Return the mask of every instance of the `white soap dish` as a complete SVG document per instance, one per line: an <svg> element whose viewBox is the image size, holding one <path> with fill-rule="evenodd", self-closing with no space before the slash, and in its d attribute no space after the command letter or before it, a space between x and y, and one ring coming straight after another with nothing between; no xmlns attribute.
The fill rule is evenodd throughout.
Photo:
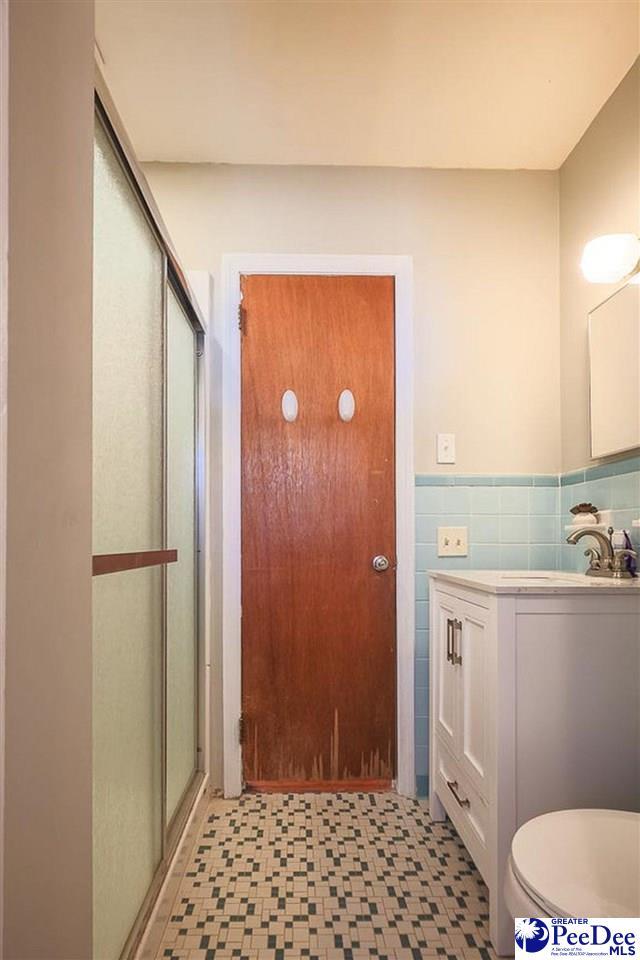
<svg viewBox="0 0 640 960"><path fill-rule="evenodd" d="M611 510L607 509L598 511L598 516L599 522L595 523L581 522L575 522L565 526L565 530L570 531L582 528L587 528L602 532L607 532L610 527L614 526L613 522L613 514Z"/></svg>

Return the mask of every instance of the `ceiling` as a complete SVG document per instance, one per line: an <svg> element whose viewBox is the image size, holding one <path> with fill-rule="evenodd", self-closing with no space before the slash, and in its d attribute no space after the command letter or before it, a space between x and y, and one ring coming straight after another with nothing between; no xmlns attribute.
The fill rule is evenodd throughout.
<svg viewBox="0 0 640 960"><path fill-rule="evenodd" d="M640 50L640 0L96 0L97 39L106 80L141 160L231 163L373 165L421 167L557 169L633 63Z"/></svg>

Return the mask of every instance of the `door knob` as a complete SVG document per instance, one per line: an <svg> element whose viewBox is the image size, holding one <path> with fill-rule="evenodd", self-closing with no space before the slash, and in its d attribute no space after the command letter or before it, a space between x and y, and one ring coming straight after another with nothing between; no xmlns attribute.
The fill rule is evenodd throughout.
<svg viewBox="0 0 640 960"><path fill-rule="evenodd" d="M372 563L373 569L379 572L385 571L390 567L390 563L387 557L383 555L378 555L373 558Z"/></svg>

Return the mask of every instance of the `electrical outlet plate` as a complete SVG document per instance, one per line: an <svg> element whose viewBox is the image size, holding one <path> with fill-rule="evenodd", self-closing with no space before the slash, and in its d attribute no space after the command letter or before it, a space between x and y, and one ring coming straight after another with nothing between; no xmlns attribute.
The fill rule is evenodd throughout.
<svg viewBox="0 0 640 960"><path fill-rule="evenodd" d="M468 556L468 528L466 527L438 527L438 557L459 556Z"/></svg>

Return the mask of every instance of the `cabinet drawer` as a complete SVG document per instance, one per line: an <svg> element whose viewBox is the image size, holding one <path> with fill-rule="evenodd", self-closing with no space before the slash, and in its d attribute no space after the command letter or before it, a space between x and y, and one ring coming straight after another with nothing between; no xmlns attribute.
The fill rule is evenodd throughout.
<svg viewBox="0 0 640 960"><path fill-rule="evenodd" d="M488 805L462 771L459 764L437 736L435 764L437 793L466 847L483 877L487 881L487 859L489 812Z"/></svg>

